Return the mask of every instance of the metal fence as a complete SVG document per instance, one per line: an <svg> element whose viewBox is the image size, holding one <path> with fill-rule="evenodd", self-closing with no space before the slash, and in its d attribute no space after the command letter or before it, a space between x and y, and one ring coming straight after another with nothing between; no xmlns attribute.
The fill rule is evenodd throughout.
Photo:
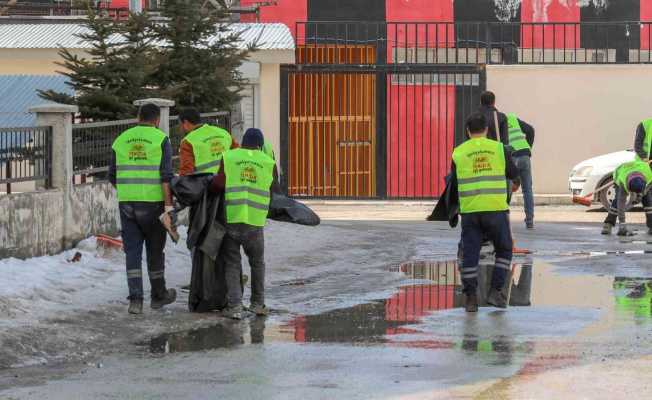
<svg viewBox="0 0 652 400"><path fill-rule="evenodd" d="M112 144L119 134L137 124L136 119L99 122L77 124L73 125L73 165L74 175L80 177L79 181L84 184L89 177L95 180L105 180L111 158ZM173 116L169 118L170 136L176 168L177 164L179 146L184 135L180 128L178 116ZM203 123L214 124L230 131L231 127L231 117L229 112L212 112L201 114Z"/></svg>
<svg viewBox="0 0 652 400"><path fill-rule="evenodd" d="M94 179L105 179L111 159L111 146L119 134L137 124L137 119L102 122L85 123L73 125L73 170L75 176L79 176L82 183L86 182L87 177L92 177Z"/></svg>
<svg viewBox="0 0 652 400"><path fill-rule="evenodd" d="M6 193L12 193L12 184L23 183L31 183L35 184L19 190L31 190L35 188L46 188L50 186L51 174L52 146L52 132L51 127L28 127L26 128L0 128L0 187L4 187Z"/></svg>
<svg viewBox="0 0 652 400"><path fill-rule="evenodd" d="M480 64L569 64L652 63L651 47L652 39L651 22L635 21L613 22L566 22L562 23L492 22L443 22L439 23L399 22L327 22L298 22L295 27L297 41L296 58L298 64Z"/></svg>

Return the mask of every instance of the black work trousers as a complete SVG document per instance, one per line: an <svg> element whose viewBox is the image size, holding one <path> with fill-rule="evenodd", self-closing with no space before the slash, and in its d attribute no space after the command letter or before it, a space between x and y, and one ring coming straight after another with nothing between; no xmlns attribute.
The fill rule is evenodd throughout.
<svg viewBox="0 0 652 400"><path fill-rule="evenodd" d="M164 250L167 236L166 231L159 219L160 215L164 212L164 202L155 203L141 202L121 202L119 206L122 234L123 248L126 255L126 265L127 279L130 299L143 299L142 255L144 246L146 251L148 274L151 286L151 299L158 299L164 296L166 289L164 274L165 266L165 259Z"/></svg>

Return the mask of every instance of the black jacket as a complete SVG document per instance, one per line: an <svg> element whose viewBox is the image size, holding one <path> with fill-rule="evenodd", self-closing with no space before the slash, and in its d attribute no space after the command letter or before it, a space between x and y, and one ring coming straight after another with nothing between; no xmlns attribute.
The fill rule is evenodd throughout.
<svg viewBox="0 0 652 400"><path fill-rule="evenodd" d="M533 126L522 120L518 119L519 124L522 131L525 135L527 141L531 148L533 148L535 135L535 130ZM531 151L527 149L516 151L512 153L512 157L525 156L523 155L531 156Z"/></svg>
<svg viewBox="0 0 652 400"><path fill-rule="evenodd" d="M645 159L650 159L650 154L648 153L649 149L644 149L644 142L646 134L644 127L642 123L637 126L637 130L636 132L634 148L636 153L640 158Z"/></svg>
<svg viewBox="0 0 652 400"><path fill-rule="evenodd" d="M500 141L505 145L509 145L508 129L508 125L507 118L505 114L500 112L493 106L486 106L482 105L478 110L478 112L483 114L487 120L489 129L487 137L490 139ZM500 132L500 136L497 135L494 113L497 113L497 118Z"/></svg>

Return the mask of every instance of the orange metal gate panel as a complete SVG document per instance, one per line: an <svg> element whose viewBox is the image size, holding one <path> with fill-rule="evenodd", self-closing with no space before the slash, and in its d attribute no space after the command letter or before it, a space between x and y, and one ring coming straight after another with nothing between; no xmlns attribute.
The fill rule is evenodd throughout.
<svg viewBox="0 0 652 400"><path fill-rule="evenodd" d="M364 197L371 197L376 195L375 187L376 105L375 99L376 87L376 78L374 74L314 73L289 74L289 121L288 156L289 194L293 196Z"/></svg>

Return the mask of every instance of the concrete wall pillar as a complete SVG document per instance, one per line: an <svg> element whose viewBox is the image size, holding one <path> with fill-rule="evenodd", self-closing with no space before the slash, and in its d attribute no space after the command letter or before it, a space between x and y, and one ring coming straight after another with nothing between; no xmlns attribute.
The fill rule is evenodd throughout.
<svg viewBox="0 0 652 400"><path fill-rule="evenodd" d="M72 147L72 133L73 115L78 112L78 106L70 105L52 103L35 106L30 108L28 112L36 114L37 124L40 126L52 126L52 139L51 184L53 188L61 190L63 194L63 244L64 248L69 247L72 243L74 221L71 203L71 198L73 178Z"/></svg>
<svg viewBox="0 0 652 400"><path fill-rule="evenodd" d="M281 121L280 112L280 64L262 64L261 68L260 89L260 97L262 100L260 120L260 128L263 132L267 141L271 143L277 156L280 157L280 125Z"/></svg>
<svg viewBox="0 0 652 400"><path fill-rule="evenodd" d="M159 128L169 136L170 132L169 117L170 119L170 108L176 104L173 100L157 98L149 98L147 99L142 99L134 101L134 105L139 107L146 104L154 104L160 107L161 111L160 121Z"/></svg>

